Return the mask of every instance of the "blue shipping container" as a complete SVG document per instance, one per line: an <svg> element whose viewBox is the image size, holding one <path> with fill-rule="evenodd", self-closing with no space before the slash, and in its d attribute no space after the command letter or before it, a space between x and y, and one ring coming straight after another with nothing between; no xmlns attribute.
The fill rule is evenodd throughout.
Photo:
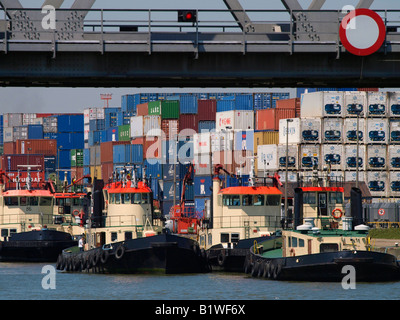
<svg viewBox="0 0 400 320"><path fill-rule="evenodd" d="M239 131L235 132L235 138L234 136L235 141L234 146L235 146L235 150L246 150L253 151L254 149L254 131L252 130L247 130L243 131Z"/></svg>
<svg viewBox="0 0 400 320"><path fill-rule="evenodd" d="M236 94L235 99L235 110L253 110L253 95L251 94Z"/></svg>
<svg viewBox="0 0 400 320"><path fill-rule="evenodd" d="M54 156L45 156L44 158L44 162L45 172L46 174L55 172L56 170L56 157Z"/></svg>
<svg viewBox="0 0 400 320"><path fill-rule="evenodd" d="M141 164L143 161L143 146L141 145L135 145L125 144L123 145L117 145L113 146L113 163L138 164Z"/></svg>
<svg viewBox="0 0 400 320"><path fill-rule="evenodd" d="M118 127L112 127L107 129L107 141L118 141L119 139L118 131Z"/></svg>
<svg viewBox="0 0 400 320"><path fill-rule="evenodd" d="M199 121L198 126L198 130L200 134L203 131L210 132L208 131L215 130L216 126L216 122L214 121Z"/></svg>
<svg viewBox="0 0 400 320"><path fill-rule="evenodd" d="M180 97L180 113L183 114L197 114L198 112L198 105L197 96L193 95L186 95Z"/></svg>
<svg viewBox="0 0 400 320"><path fill-rule="evenodd" d="M60 149L58 151L58 164L59 168L69 168L71 167L71 163L70 150Z"/></svg>
<svg viewBox="0 0 400 320"><path fill-rule="evenodd" d="M173 201L162 201L161 207L161 211L162 215L169 215L170 213L170 211L173 206Z"/></svg>
<svg viewBox="0 0 400 320"><path fill-rule="evenodd" d="M212 185L212 178L210 175L204 176L197 176L197 174L194 178L194 196L196 197L200 197L211 196L212 192L211 192L210 188Z"/></svg>
<svg viewBox="0 0 400 320"><path fill-rule="evenodd" d="M161 179L162 177L162 167L160 159L146 159L143 163L146 169L146 175L149 179L150 175L152 178Z"/></svg>
<svg viewBox="0 0 400 320"><path fill-rule="evenodd" d="M90 149L83 149L83 165L86 166L90 166Z"/></svg>
<svg viewBox="0 0 400 320"><path fill-rule="evenodd" d="M136 113L136 108L137 104L140 104L141 99L140 94L133 94L129 95L123 95L121 98L121 111L126 112L132 112Z"/></svg>
<svg viewBox="0 0 400 320"><path fill-rule="evenodd" d="M28 125L28 139L43 139L43 126L41 125Z"/></svg>
<svg viewBox="0 0 400 320"><path fill-rule="evenodd" d="M181 196L181 183L180 181L176 181L175 184L176 187L174 189L174 181L163 181L163 185L162 192L163 198L162 196L163 201L169 201L174 199L174 190L175 192L175 197L176 201L179 201Z"/></svg>
<svg viewBox="0 0 400 320"><path fill-rule="evenodd" d="M209 197L205 198L201 197L201 198L196 197L194 201L195 201L195 209L196 217L200 218L201 219L206 217L206 201L211 199Z"/></svg>
<svg viewBox="0 0 400 320"><path fill-rule="evenodd" d="M83 114L75 115L71 115L67 114L65 115L59 115L57 116L57 120L58 132L83 132L84 130L84 119Z"/></svg>
<svg viewBox="0 0 400 320"><path fill-rule="evenodd" d="M233 100L218 100L217 103L217 112L219 112L230 111L235 110L235 101Z"/></svg>

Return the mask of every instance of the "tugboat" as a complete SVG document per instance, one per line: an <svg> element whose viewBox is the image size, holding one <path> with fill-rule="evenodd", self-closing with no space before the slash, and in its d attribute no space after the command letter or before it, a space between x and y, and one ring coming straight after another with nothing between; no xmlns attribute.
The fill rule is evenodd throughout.
<svg viewBox="0 0 400 320"><path fill-rule="evenodd" d="M328 183L319 184L320 179L315 179L312 186L303 186L295 189L295 214L293 228L282 231L283 245L281 249L264 252L262 247L256 244L249 250L245 264L245 272L257 277L279 280L308 281L342 281L347 272L342 273L343 266L353 266L355 271L356 281L372 282L377 281L391 281L400 279L400 269L398 263L393 255L371 251L370 241L368 235L369 226L362 224L362 195L360 189L354 187L351 191L351 213L344 211L344 191L343 186L333 186Z"/></svg>
<svg viewBox="0 0 400 320"><path fill-rule="evenodd" d="M93 195L93 213L90 217L90 222L86 231L86 250L82 251L77 247L64 250L57 262L57 269L76 272L85 271L96 273L133 273L150 272L171 274L172 273L181 273L208 272L206 260L202 255L197 242L191 239L171 234L164 228L162 222L154 217L152 205L152 191L148 186L146 176L142 181L136 180L136 171L134 167L124 167L118 172L114 172L112 181L106 185L102 191L96 190Z"/></svg>
<svg viewBox="0 0 400 320"><path fill-rule="evenodd" d="M214 169L213 186L213 210L210 219L202 221L199 236L200 247L206 249L209 262L213 270L221 271L242 272L246 256L250 247L256 242L264 244L265 250L281 247L281 238L279 232L281 228L281 203L282 193L277 187L280 182L278 174L270 178L273 182L272 186L256 186L253 169L251 173L248 186L234 186L220 189L221 180L219 176L221 170L233 177L237 177L224 169L222 165L216 165Z"/></svg>
<svg viewBox="0 0 400 320"><path fill-rule="evenodd" d="M27 177L25 185L17 181L17 189L4 191L5 179L11 180L4 171L0 171L0 226L1 230L0 247L0 261L39 262L55 262L60 252L66 248L77 244L69 233L57 230L57 226L53 224L53 193L47 189L33 189L31 181L30 168L36 166L27 166Z"/></svg>

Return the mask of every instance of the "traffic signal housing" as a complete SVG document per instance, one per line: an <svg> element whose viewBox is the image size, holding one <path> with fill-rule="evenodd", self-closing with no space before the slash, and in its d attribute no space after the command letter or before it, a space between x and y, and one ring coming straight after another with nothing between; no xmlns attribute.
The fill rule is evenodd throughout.
<svg viewBox="0 0 400 320"><path fill-rule="evenodd" d="M196 22L197 20L197 14L196 10L179 10L178 13L178 22Z"/></svg>

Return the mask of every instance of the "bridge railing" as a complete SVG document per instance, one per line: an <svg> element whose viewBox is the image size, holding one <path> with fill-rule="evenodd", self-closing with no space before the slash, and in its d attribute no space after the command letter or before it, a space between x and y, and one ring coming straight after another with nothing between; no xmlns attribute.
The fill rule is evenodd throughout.
<svg viewBox="0 0 400 320"><path fill-rule="evenodd" d="M234 13L243 13L224 9L208 10L196 10L197 19L193 22L178 22L178 9L97 9L83 10L57 9L54 13L56 28L52 28L49 23L52 17L47 13L42 13L41 9L15 9L9 8L0 10L0 17L4 17L0 24L0 40L3 39L3 50L7 52L7 45L14 42L47 41L52 43L55 51L61 49L56 47L54 43L73 41L81 44L97 42L102 45L107 42L111 45L116 45L130 41L141 41L149 46L153 44L175 44L179 45L188 44L193 46L187 50L199 50L199 46L207 46L224 45L229 52L229 46L242 46L244 53L250 47L265 51L264 45L274 44L279 45L274 50L292 53L298 47L310 45L332 46L327 51L340 51L339 27L343 18L347 13L340 10L293 11L281 10L245 10L250 21L236 21ZM377 12L382 18L388 30L387 41L400 44L400 34L397 26L400 26L399 10L378 10ZM48 27L43 29L43 23Z"/></svg>

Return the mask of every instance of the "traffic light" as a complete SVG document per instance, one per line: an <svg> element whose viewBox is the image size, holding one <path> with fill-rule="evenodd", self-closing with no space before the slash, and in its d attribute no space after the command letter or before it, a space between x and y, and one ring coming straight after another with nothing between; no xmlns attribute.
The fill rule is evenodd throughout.
<svg viewBox="0 0 400 320"><path fill-rule="evenodd" d="M196 22L197 20L197 14L196 10L179 10L178 13L178 22Z"/></svg>

